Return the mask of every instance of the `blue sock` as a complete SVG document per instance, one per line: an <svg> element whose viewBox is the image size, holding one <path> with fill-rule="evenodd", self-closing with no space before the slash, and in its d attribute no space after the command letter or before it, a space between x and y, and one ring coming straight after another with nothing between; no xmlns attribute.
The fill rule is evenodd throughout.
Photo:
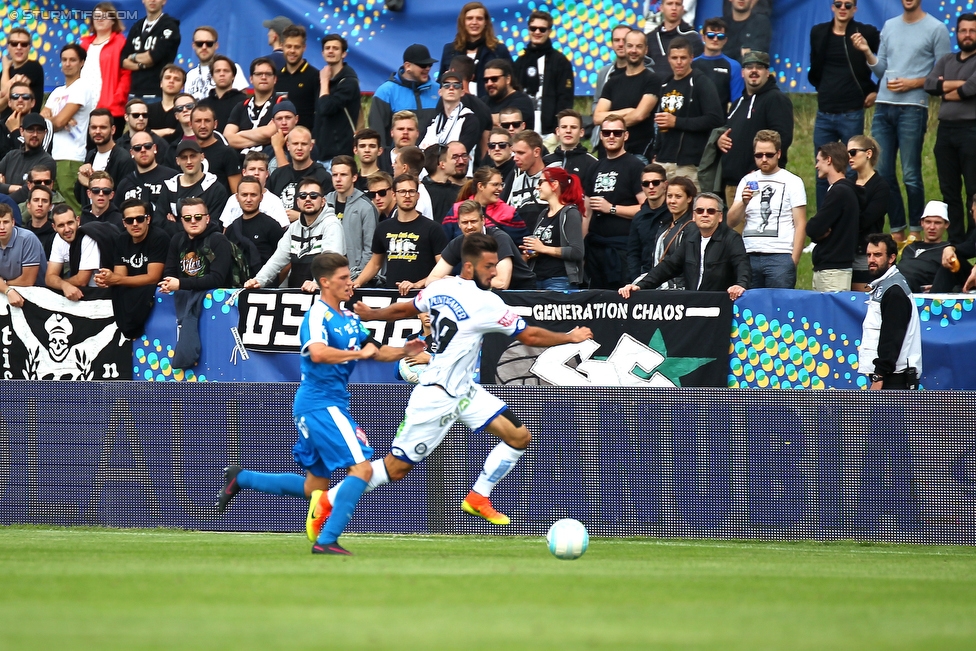
<svg viewBox="0 0 976 651"><path fill-rule="evenodd" d="M349 522L354 512L356 506L367 486L367 482L357 477L347 476L343 481L340 489L337 494L332 513L326 523L317 540L318 544L328 544L335 543Z"/></svg>
<svg viewBox="0 0 976 651"><path fill-rule="evenodd" d="M242 470L237 477L238 484L243 488L247 488L266 493L299 497L305 498L305 492L304 488L305 478L301 475L289 473L275 474Z"/></svg>

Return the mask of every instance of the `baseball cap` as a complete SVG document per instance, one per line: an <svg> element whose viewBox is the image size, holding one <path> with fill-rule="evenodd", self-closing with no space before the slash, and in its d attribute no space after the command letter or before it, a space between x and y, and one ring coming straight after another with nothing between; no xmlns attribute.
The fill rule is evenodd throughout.
<svg viewBox="0 0 976 651"><path fill-rule="evenodd" d="M464 81L459 72L453 70L449 70L440 75L439 80L442 83L449 79L454 79L460 82Z"/></svg>
<svg viewBox="0 0 976 651"><path fill-rule="evenodd" d="M282 100L276 104L272 110L272 117L281 112L285 112L285 111L293 113L294 115L298 115L297 109L293 102L286 100Z"/></svg>
<svg viewBox="0 0 976 651"><path fill-rule="evenodd" d="M175 152L177 156L181 153L185 151L189 150L193 151L197 153L202 153L202 149L196 140L190 139L184 139L178 144Z"/></svg>
<svg viewBox="0 0 976 651"><path fill-rule="evenodd" d="M425 45L419 44L413 44L406 48L403 54L403 61L411 63L415 65L424 66L433 65L437 60L432 58L428 49Z"/></svg>
<svg viewBox="0 0 976 651"><path fill-rule="evenodd" d="M926 205L922 217L927 217L932 216L939 217L948 223L949 221L947 210L947 204L941 201L931 200Z"/></svg>
<svg viewBox="0 0 976 651"><path fill-rule="evenodd" d="M770 59L768 54L760 51L751 51L743 56L741 65L744 67L750 64L759 64L769 69L770 63Z"/></svg>
<svg viewBox="0 0 976 651"><path fill-rule="evenodd" d="M29 113L24 116L21 122L21 127L26 130L35 127L41 127L47 130L47 124L44 118L35 113Z"/></svg>
<svg viewBox="0 0 976 651"><path fill-rule="evenodd" d="M280 36L286 28L293 24L289 18L279 15L272 19L266 20L262 23L264 28L273 30Z"/></svg>

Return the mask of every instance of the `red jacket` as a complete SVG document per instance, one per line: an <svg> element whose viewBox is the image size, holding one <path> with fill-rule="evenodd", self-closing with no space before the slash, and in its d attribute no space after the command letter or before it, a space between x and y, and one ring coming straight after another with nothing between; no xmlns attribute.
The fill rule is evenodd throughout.
<svg viewBox="0 0 976 651"><path fill-rule="evenodd" d="M101 50L99 61L102 80L102 86L97 108L107 108L115 118L125 115L125 105L127 101L131 84L131 71L121 68L121 53L127 39L122 33L114 32ZM80 46L87 51L95 38L95 35L88 35L81 39Z"/></svg>
<svg viewBox="0 0 976 651"><path fill-rule="evenodd" d="M513 207L500 200L488 205L484 210L486 227L498 227L510 235L516 244L521 244L522 239L527 233L527 224L517 213ZM454 206L452 212L444 217L442 224L443 229L450 240L462 234L458 224L457 208L463 202L456 202Z"/></svg>

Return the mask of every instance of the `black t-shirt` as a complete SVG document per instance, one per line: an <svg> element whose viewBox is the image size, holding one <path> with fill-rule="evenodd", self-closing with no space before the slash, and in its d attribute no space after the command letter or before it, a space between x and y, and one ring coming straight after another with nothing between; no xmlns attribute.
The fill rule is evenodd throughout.
<svg viewBox="0 0 976 651"><path fill-rule="evenodd" d="M500 228L487 228L487 233L495 239L498 245L498 261L511 257L513 266L509 289L516 290L531 290L536 288L536 275L523 259L520 252L511 237ZM453 266L453 275L457 275L461 272L462 260L461 252L464 238L462 234L450 241L444 249L441 255L444 260Z"/></svg>
<svg viewBox="0 0 976 651"><path fill-rule="evenodd" d="M426 177L422 182L427 189L431 199L433 218L437 223L442 223L444 217L452 212L454 203L456 202L460 187L449 181L442 183L434 182L430 177Z"/></svg>
<svg viewBox="0 0 976 651"><path fill-rule="evenodd" d="M637 197L642 194L641 176L644 165L634 154L626 153L614 159L604 158L599 159L584 182L584 194L588 197L604 197L613 205L631 206L639 204ZM608 213L594 212L591 219L589 232L606 237L629 235L632 220Z"/></svg>
<svg viewBox="0 0 976 651"><path fill-rule="evenodd" d="M48 220L39 228L35 228L32 224L32 220L28 214L23 214L23 227L33 233L40 240L45 253L45 259L50 259L54 239L57 234L54 230L52 222Z"/></svg>
<svg viewBox="0 0 976 651"><path fill-rule="evenodd" d="M151 130L168 129L174 129L177 134L183 134L183 129L175 113L175 106L167 111L162 105L161 101L151 103L147 104L147 129ZM157 155L161 152L157 151Z"/></svg>
<svg viewBox="0 0 976 651"><path fill-rule="evenodd" d="M534 116L535 110L535 102L526 93L519 91L510 94L506 97L496 101L490 97L487 98L485 103L493 115L500 113L502 109L509 108L517 108L521 113L527 130L535 130Z"/></svg>
<svg viewBox="0 0 976 651"><path fill-rule="evenodd" d="M170 179L180 173L176 170L162 165L158 165L146 173L133 172L123 178L119 183L116 189L116 200L120 206L125 201L131 199L137 199L150 202L154 211L158 203L164 181Z"/></svg>
<svg viewBox="0 0 976 651"><path fill-rule="evenodd" d="M633 76L623 74L612 76L604 86L601 99L608 99L611 104L611 110L626 108L636 108L645 95L653 95L659 98L661 90L661 81L659 77L650 71L643 69L640 74ZM653 111L646 120L628 127L629 135L626 144L626 148L628 152L644 155L653 139L654 133Z"/></svg>
<svg viewBox="0 0 976 651"><path fill-rule="evenodd" d="M147 235L140 243L134 243L128 232L121 233L115 245L116 257L115 264L126 266L128 276L144 275L148 273L148 264L153 263L165 264L170 242L170 237L157 227L150 227Z"/></svg>
<svg viewBox="0 0 976 651"><path fill-rule="evenodd" d="M231 230L239 228L243 238L253 243L259 252L262 265L266 263L275 251L281 238L285 231L276 220L263 213L259 213L250 219L243 218L234 221L228 229L228 236Z"/></svg>
<svg viewBox="0 0 976 651"><path fill-rule="evenodd" d="M837 113L860 110L864 103L864 94L852 71L845 47L849 48L853 47L846 36L832 34L828 35L827 46L824 53L823 74L817 95L819 111L831 113Z"/></svg>
<svg viewBox="0 0 976 651"><path fill-rule="evenodd" d="M269 124L272 118L271 113L274 103L274 98L270 99L260 106L256 106L253 96L243 102L234 106L230 113L227 123L236 125L240 131L245 131Z"/></svg>
<svg viewBox="0 0 976 651"><path fill-rule="evenodd" d="M337 197L334 204L334 209L337 218L341 221L343 217L346 205L346 201L339 201Z"/></svg>
<svg viewBox="0 0 976 651"><path fill-rule="evenodd" d="M708 58L698 57L693 62L693 68L703 73L712 81L716 88L723 111L727 112L731 99L731 79L732 67L724 57Z"/></svg>
<svg viewBox="0 0 976 651"><path fill-rule="evenodd" d="M490 131L493 127L493 122L492 111L482 99L470 94L466 94L461 97L461 103L468 108L472 110L477 117L482 131Z"/></svg>
<svg viewBox="0 0 976 651"><path fill-rule="evenodd" d="M277 168L270 176L267 183L267 189L280 198L286 210L293 210L298 181L308 176L314 177L321 182L323 194L327 194L333 190L331 175L320 163L314 162L310 167L302 170L295 170L292 165Z"/></svg>
<svg viewBox="0 0 976 651"><path fill-rule="evenodd" d="M29 80L31 92L34 97L35 104L31 112L38 114L44 103L44 69L36 60L28 60L20 67L14 67L11 63L10 76L12 78L17 75L25 75Z"/></svg>
<svg viewBox="0 0 976 651"><path fill-rule="evenodd" d="M287 94L287 99L294 104L298 113L298 123L309 129L313 128L315 113L315 104L320 92L319 70L303 60L295 73L289 73L286 66L278 70L275 91L276 95Z"/></svg>
<svg viewBox="0 0 976 651"><path fill-rule="evenodd" d="M380 222L375 229L372 244L372 253L385 255L387 264L386 287L394 290L398 283L405 280L416 282L428 276L438 261L435 256L440 255L448 242L443 230L439 224L421 215L409 222L402 222L397 219L390 219Z"/></svg>
<svg viewBox="0 0 976 651"><path fill-rule="evenodd" d="M235 107L242 104L247 97L242 91L232 88L225 93L223 97L218 98L214 89L211 89L210 93L207 98L199 103L208 106L212 108L217 122L217 130L223 133L224 129L229 122L231 113Z"/></svg>
<svg viewBox="0 0 976 651"><path fill-rule="evenodd" d="M561 234L559 226L559 213L551 217L546 213L541 214L532 236L538 238L544 245L562 248ZM533 269L538 279L545 279L567 276L566 266L562 259L548 255L537 255Z"/></svg>
<svg viewBox="0 0 976 651"><path fill-rule="evenodd" d="M240 158L236 151L217 139L210 145L202 148L205 158L205 165L204 170L215 174L226 190L231 193L228 177L241 174Z"/></svg>
<svg viewBox="0 0 976 651"><path fill-rule="evenodd" d="M923 285L931 285L942 266L941 262L943 249L951 243L945 242L927 243L923 241L917 241L906 246L897 265L899 270L906 279L912 292L919 293L923 292Z"/></svg>

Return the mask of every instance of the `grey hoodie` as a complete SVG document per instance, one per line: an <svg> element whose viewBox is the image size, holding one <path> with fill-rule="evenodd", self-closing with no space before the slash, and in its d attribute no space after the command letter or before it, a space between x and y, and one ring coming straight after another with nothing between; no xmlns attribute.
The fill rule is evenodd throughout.
<svg viewBox="0 0 976 651"><path fill-rule="evenodd" d="M378 215L375 207L362 191L353 188L352 194L346 200L344 212L340 220L344 236L345 254L348 258L352 279L357 278L371 258L371 248L374 230L378 221ZM335 213L337 192L333 191L326 196L326 204Z"/></svg>

